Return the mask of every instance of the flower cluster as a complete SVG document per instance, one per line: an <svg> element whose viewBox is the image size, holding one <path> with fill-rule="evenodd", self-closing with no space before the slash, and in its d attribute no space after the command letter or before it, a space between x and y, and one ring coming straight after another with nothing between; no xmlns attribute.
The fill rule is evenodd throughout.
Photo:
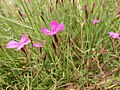
<svg viewBox="0 0 120 90"><path fill-rule="evenodd" d="M7 48L15 48L17 50L22 50L27 56L27 53L25 45L29 44L31 42L30 37L29 39L26 35L22 35L20 40L21 41L17 42L13 40L9 41L6 47ZM38 43L34 42L33 45L35 47L40 48L40 53L42 53L42 47L43 47L42 43ZM42 42L45 44L47 43L43 40Z"/></svg>
<svg viewBox="0 0 120 90"><path fill-rule="evenodd" d="M41 29L42 31L45 35L54 36L56 42L58 42L58 38L57 38L56 34L64 29L64 24L60 24L56 21L52 21L50 24L51 30L46 29L48 28L42 27ZM25 48L24 50L25 46L25 45L29 44L31 42L31 38L29 37L28 39L27 35L22 35L20 41L18 42L13 40L9 41L6 47L7 48L15 48L17 50L21 50L25 52ZM42 43L38 42L39 43L34 42L32 46L39 48L40 48L40 53L42 53L42 50L43 44L47 44L46 43L43 39Z"/></svg>
<svg viewBox="0 0 120 90"><path fill-rule="evenodd" d="M42 31L44 35L53 36L54 36L54 38L56 42L57 43L58 43L58 39L56 35L56 34L64 29L64 24L60 24L56 21L52 21L50 24L51 30L48 29L44 27L41 28L41 32ZM25 45L29 44L31 41L32 40L25 35L22 35L20 41L18 42L13 40L9 41L9 42L6 47L7 48L16 48L16 50L22 50L23 49ZM39 48L40 48L41 51L44 43L45 45L46 43L43 39L42 43L38 42L39 43L34 42L32 46ZM110 32L109 31L109 36L115 39L119 39L120 41L120 37L118 33ZM101 21L99 20L93 20L93 22L92 20L93 24L99 23ZM56 53L56 47L53 41L52 44L52 45ZM107 52L103 50L102 52L105 53L103 52Z"/></svg>

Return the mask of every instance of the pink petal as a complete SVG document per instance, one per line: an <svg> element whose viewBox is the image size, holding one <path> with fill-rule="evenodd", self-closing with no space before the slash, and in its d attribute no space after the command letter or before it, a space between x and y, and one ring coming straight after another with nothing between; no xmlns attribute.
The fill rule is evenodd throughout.
<svg viewBox="0 0 120 90"><path fill-rule="evenodd" d="M119 34L113 32L109 32L109 34L111 37L120 39Z"/></svg>
<svg viewBox="0 0 120 90"><path fill-rule="evenodd" d="M20 50L23 46L24 48L24 44L20 44L17 48L17 50Z"/></svg>
<svg viewBox="0 0 120 90"><path fill-rule="evenodd" d="M39 43L39 47L42 47L42 45L43 44Z"/></svg>
<svg viewBox="0 0 120 90"><path fill-rule="evenodd" d="M92 20L93 24L95 24L101 21L99 20L93 20L93 22Z"/></svg>
<svg viewBox="0 0 120 90"><path fill-rule="evenodd" d="M7 48L17 48L18 46L18 42L17 42L13 40L9 41L9 42L6 47Z"/></svg>
<svg viewBox="0 0 120 90"><path fill-rule="evenodd" d="M64 29L64 24L60 24L57 28L53 29L48 33L47 34L52 36L56 34Z"/></svg>
<svg viewBox="0 0 120 90"><path fill-rule="evenodd" d="M109 34L111 37L114 33L115 32L109 32Z"/></svg>
<svg viewBox="0 0 120 90"><path fill-rule="evenodd" d="M49 30L44 27L41 28L42 32L46 35L50 35L47 33L50 33L50 30Z"/></svg>
<svg viewBox="0 0 120 90"><path fill-rule="evenodd" d="M35 43L32 45L35 47L39 47L39 44Z"/></svg>
<svg viewBox="0 0 120 90"><path fill-rule="evenodd" d="M30 39L27 39L26 35L22 35L21 38L20 43L19 41L19 45L17 49L18 50L19 50L23 47L25 47L23 46L29 43L30 43Z"/></svg>
<svg viewBox="0 0 120 90"><path fill-rule="evenodd" d="M20 44L21 43L25 42L27 38L26 35L22 35L20 40Z"/></svg>
<svg viewBox="0 0 120 90"><path fill-rule="evenodd" d="M56 21L52 21L50 24L51 29L54 29L59 26L59 23Z"/></svg>
<svg viewBox="0 0 120 90"><path fill-rule="evenodd" d="M114 32L109 32L110 37L111 36L115 34Z"/></svg>
<svg viewBox="0 0 120 90"><path fill-rule="evenodd" d="M26 39L23 43L25 45L31 42L30 39Z"/></svg>
<svg viewBox="0 0 120 90"><path fill-rule="evenodd" d="M40 42L39 44L35 43L33 45L34 47L38 47L38 48L42 47L42 44Z"/></svg>
<svg viewBox="0 0 120 90"><path fill-rule="evenodd" d="M64 29L64 24L60 24L56 21L53 21L50 23L51 31L47 29L44 27L41 29L42 31L45 35L49 35L52 36L56 34L62 30Z"/></svg>
<svg viewBox="0 0 120 90"><path fill-rule="evenodd" d="M59 32L63 30L64 28L64 24L60 24L56 29L56 32Z"/></svg>

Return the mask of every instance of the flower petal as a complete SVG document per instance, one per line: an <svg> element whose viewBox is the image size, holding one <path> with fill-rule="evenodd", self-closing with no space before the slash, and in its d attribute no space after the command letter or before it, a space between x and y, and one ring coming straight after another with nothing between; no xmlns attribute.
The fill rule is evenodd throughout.
<svg viewBox="0 0 120 90"><path fill-rule="evenodd" d="M109 34L111 37L114 33L115 32L109 32Z"/></svg>
<svg viewBox="0 0 120 90"><path fill-rule="evenodd" d="M95 24L101 21L99 20L93 20L92 23Z"/></svg>
<svg viewBox="0 0 120 90"><path fill-rule="evenodd" d="M22 35L20 40L20 44L21 43L25 42L27 38L26 35Z"/></svg>
<svg viewBox="0 0 120 90"><path fill-rule="evenodd" d="M120 39L119 34L113 32L109 32L109 34L112 38L116 38Z"/></svg>
<svg viewBox="0 0 120 90"><path fill-rule="evenodd" d="M52 31L47 34L52 36L56 34L64 29L64 24L60 24L57 28L50 30Z"/></svg>
<svg viewBox="0 0 120 90"><path fill-rule="evenodd" d="M17 48L17 50L20 50L23 46L24 48L24 44L20 44Z"/></svg>
<svg viewBox="0 0 120 90"><path fill-rule="evenodd" d="M39 42L39 47L43 47L44 46L40 43Z"/></svg>
<svg viewBox="0 0 120 90"><path fill-rule="evenodd" d="M25 45L31 42L30 39L26 39L23 43Z"/></svg>
<svg viewBox="0 0 120 90"><path fill-rule="evenodd" d="M41 28L42 32L46 35L50 35L47 33L50 33L50 30L49 30L44 27Z"/></svg>
<svg viewBox="0 0 120 90"><path fill-rule="evenodd" d="M59 32L63 30L64 28L64 24L60 24L56 29L56 32Z"/></svg>
<svg viewBox="0 0 120 90"><path fill-rule="evenodd" d="M35 47L39 47L39 44L35 43L33 43L34 48Z"/></svg>
<svg viewBox="0 0 120 90"><path fill-rule="evenodd" d="M59 26L59 23L56 21L52 21L50 24L50 26L52 30Z"/></svg>
<svg viewBox="0 0 120 90"><path fill-rule="evenodd" d="M6 47L7 48L17 48L19 44L19 43L13 40L9 41L9 42Z"/></svg>
<svg viewBox="0 0 120 90"><path fill-rule="evenodd" d="M41 46L42 48L42 44L40 43L38 44L34 42L33 46L36 47L40 48Z"/></svg>

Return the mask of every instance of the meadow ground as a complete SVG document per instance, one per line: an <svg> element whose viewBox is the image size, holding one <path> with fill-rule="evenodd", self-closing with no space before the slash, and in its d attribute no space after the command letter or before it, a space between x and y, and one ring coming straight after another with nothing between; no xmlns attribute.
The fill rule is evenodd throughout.
<svg viewBox="0 0 120 90"><path fill-rule="evenodd" d="M120 0L0 0L0 90L120 90Z"/></svg>

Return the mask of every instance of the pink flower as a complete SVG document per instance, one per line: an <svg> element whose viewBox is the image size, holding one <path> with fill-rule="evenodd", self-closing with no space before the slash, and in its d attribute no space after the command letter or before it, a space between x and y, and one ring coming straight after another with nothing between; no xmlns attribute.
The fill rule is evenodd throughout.
<svg viewBox="0 0 120 90"><path fill-rule="evenodd" d="M33 45L35 47L42 48L43 47L42 43L38 43L34 42ZM42 39L43 44L45 44L47 43L43 40Z"/></svg>
<svg viewBox="0 0 120 90"><path fill-rule="evenodd" d="M95 24L101 21L99 20L93 20L92 23Z"/></svg>
<svg viewBox="0 0 120 90"><path fill-rule="evenodd" d="M113 32L109 32L110 37L115 38L116 40L116 38L120 39L120 38L119 34Z"/></svg>
<svg viewBox="0 0 120 90"><path fill-rule="evenodd" d="M17 42L13 40L9 41L9 42L6 47L7 48L17 48L17 50L19 50L24 47L24 45L28 44L29 42L30 44L30 39L29 39L24 35L22 35L20 40L21 41Z"/></svg>
<svg viewBox="0 0 120 90"><path fill-rule="evenodd" d="M37 47L40 48L44 46L40 43L38 43L34 42L33 45L35 47Z"/></svg>
<svg viewBox="0 0 120 90"><path fill-rule="evenodd" d="M42 54L42 47L43 47L42 43L38 43L34 42L33 45L35 47L39 48L40 50L40 54ZM43 44L45 44L47 43L43 40L42 39Z"/></svg>
<svg viewBox="0 0 120 90"><path fill-rule="evenodd" d="M42 32L46 35L50 35L51 36L56 35L56 34L64 29L64 24L60 24L56 21L52 21L50 24L51 30L46 29L48 28L43 27L41 28Z"/></svg>
<svg viewBox="0 0 120 90"><path fill-rule="evenodd" d="M107 51L103 49L100 51L104 54L106 54Z"/></svg>

